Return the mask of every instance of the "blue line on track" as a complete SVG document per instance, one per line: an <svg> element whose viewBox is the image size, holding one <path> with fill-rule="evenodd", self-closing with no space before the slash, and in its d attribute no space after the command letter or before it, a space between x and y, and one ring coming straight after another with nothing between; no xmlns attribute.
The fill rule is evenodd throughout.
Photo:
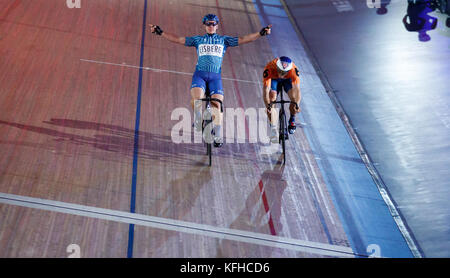
<svg viewBox="0 0 450 278"><path fill-rule="evenodd" d="M136 194L136 187L137 175L138 159L139 137L140 118L141 110L142 81L143 77L143 68L144 52L145 38L146 26L147 4L147 0L145 0L144 7L141 46L140 61L139 78L137 98L136 116L135 125L134 142L133 159L132 182L130 206L130 212L135 214ZM133 258L134 228L134 224L129 224L129 230L127 258Z"/></svg>

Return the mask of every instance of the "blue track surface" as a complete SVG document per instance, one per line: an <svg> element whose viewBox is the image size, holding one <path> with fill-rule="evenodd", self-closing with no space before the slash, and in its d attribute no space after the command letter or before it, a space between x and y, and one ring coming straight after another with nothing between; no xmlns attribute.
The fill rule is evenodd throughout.
<svg viewBox="0 0 450 278"><path fill-rule="evenodd" d="M390 212L378 189L356 149L324 87L315 85L320 83L319 78L307 56L306 52L280 1L276 0L253 0L263 26L273 23L273 33L268 38L272 47L273 56L290 56L301 70L302 112L297 120L306 123L303 129L311 146L328 187L351 245L355 253L365 255L371 255L371 248L374 244L379 246L380 255L384 257L412 257L411 251Z"/></svg>

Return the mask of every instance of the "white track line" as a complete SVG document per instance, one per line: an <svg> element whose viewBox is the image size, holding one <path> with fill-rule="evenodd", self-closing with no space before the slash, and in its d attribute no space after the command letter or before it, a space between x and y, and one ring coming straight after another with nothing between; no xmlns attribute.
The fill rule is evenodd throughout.
<svg viewBox="0 0 450 278"><path fill-rule="evenodd" d="M0 203L63 213L119 222L138 225L160 229L212 237L220 239L224 239L285 249L308 253L334 257L355 257L353 250L349 247L313 242L252 232L219 227L176 220L120 211L100 208L56 201L16 195L0 193Z"/></svg>
<svg viewBox="0 0 450 278"><path fill-rule="evenodd" d="M159 72L165 72L192 76L194 74L190 73L177 71L170 70L166 70L148 67L142 67L130 65L123 63L122 64L114 63L99 61L84 59L80 59L80 61L92 63L108 65L125 67L138 69L149 70ZM255 81L237 79L227 78L223 78L222 76L222 80L226 80L233 81L248 83L255 84L259 84L259 82Z"/></svg>

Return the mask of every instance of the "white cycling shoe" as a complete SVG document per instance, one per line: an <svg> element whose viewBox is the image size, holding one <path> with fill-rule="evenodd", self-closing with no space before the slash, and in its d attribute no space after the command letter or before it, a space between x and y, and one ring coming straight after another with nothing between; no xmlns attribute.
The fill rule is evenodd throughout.
<svg viewBox="0 0 450 278"><path fill-rule="evenodd" d="M270 135L269 137L271 142L273 143L277 143L279 142L279 138L278 131L276 127L272 127L270 130Z"/></svg>
<svg viewBox="0 0 450 278"><path fill-rule="evenodd" d="M223 138L221 137L216 137L215 135L214 140L214 147L219 148L223 146L224 142Z"/></svg>

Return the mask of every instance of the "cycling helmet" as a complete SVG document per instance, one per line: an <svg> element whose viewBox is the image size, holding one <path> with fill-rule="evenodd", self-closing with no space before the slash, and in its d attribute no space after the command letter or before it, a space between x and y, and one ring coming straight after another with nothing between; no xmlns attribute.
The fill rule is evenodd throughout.
<svg viewBox="0 0 450 278"><path fill-rule="evenodd" d="M218 23L219 25L219 18L214 14L208 14L204 16L203 20L203 24L204 24L208 21L215 21L217 25Z"/></svg>
<svg viewBox="0 0 450 278"><path fill-rule="evenodd" d="M291 70L293 65L291 59L285 56L281 56L277 61L277 65L278 69L284 72L287 72Z"/></svg>

